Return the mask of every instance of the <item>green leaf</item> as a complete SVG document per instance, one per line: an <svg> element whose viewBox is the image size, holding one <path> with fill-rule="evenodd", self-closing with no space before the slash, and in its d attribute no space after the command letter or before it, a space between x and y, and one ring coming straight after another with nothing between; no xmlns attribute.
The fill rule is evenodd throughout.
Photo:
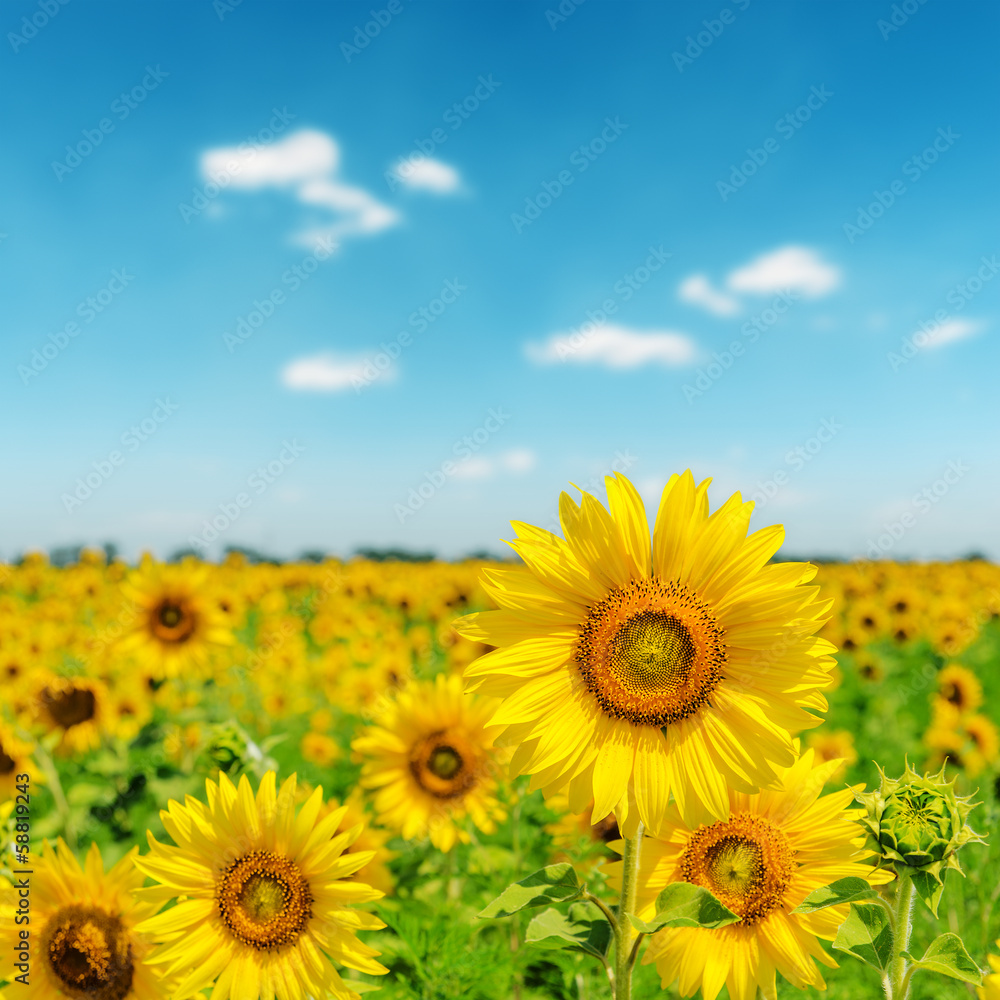
<svg viewBox="0 0 1000 1000"><path fill-rule="evenodd" d="M741 918L725 906L705 888L686 882L677 882L667 886L657 897L655 916L648 923L630 914L629 917L635 929L643 933L652 933L665 926L719 928L736 922Z"/></svg>
<svg viewBox="0 0 1000 1000"><path fill-rule="evenodd" d="M953 933L944 933L933 941L919 961L907 952L903 952L904 957L911 961L917 969L935 972L978 986L982 986L982 973L969 954L961 938Z"/></svg>
<svg viewBox="0 0 1000 1000"><path fill-rule="evenodd" d="M541 906L578 897L583 890L572 864L562 863L546 867L509 886L479 913L479 918L495 918L508 916L526 907Z"/></svg>
<svg viewBox="0 0 1000 1000"><path fill-rule="evenodd" d="M838 931L833 947L850 954L882 972L886 971L892 957L893 937L888 915L882 907L851 903L849 915Z"/></svg>
<svg viewBox="0 0 1000 1000"><path fill-rule="evenodd" d="M938 908L943 892L944 886L943 877L947 872L942 872L940 877L935 873L913 870L910 875L916 893L919 897L928 907L936 918L938 914Z"/></svg>
<svg viewBox="0 0 1000 1000"><path fill-rule="evenodd" d="M866 881L857 877L847 877L834 882L813 892L791 912L807 914L835 905L852 902L858 902L880 898L878 893L870 887Z"/></svg>
<svg viewBox="0 0 1000 1000"><path fill-rule="evenodd" d="M585 903L572 904L567 915L553 908L545 910L529 923L525 936L526 943L540 944L544 947L565 947L565 943L602 959L606 954L611 940L611 928L605 917Z"/></svg>

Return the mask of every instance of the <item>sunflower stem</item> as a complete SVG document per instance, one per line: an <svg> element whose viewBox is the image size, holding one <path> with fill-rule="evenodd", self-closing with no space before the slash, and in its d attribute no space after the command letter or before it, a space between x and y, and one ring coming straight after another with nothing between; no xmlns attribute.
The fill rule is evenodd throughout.
<svg viewBox="0 0 1000 1000"><path fill-rule="evenodd" d="M640 853L644 827L640 822L634 836L626 838L623 856L622 883L617 924L614 928L616 966L614 992L614 1000L631 1000L631 980L634 961L633 948L639 935L628 918L634 914L638 883Z"/></svg>
<svg viewBox="0 0 1000 1000"><path fill-rule="evenodd" d="M35 758L38 765L45 777L54 800L63 828L62 833L70 849L75 851L77 847L77 837L71 809L66 798L54 760L41 743L35 746Z"/></svg>
<svg viewBox="0 0 1000 1000"><path fill-rule="evenodd" d="M893 953L885 983L888 1000L906 1000L909 993L910 980L908 962L902 953L909 948L912 925L912 916L914 897L914 885L904 867L900 865L895 901L895 915L893 939Z"/></svg>

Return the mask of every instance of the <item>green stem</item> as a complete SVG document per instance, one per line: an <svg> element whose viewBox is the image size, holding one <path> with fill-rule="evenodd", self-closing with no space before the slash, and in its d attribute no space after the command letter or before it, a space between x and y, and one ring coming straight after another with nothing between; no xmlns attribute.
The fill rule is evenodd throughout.
<svg viewBox="0 0 1000 1000"><path fill-rule="evenodd" d="M57 811L62 821L63 835L70 849L75 852L77 845L76 831L72 821L72 813L62 787L57 769L52 757L40 742L35 747L35 759L46 780L56 805Z"/></svg>
<svg viewBox="0 0 1000 1000"><path fill-rule="evenodd" d="M915 891L912 880L901 865L900 867L895 900L895 915L893 939L893 954L885 980L888 1000L906 1000L909 993L910 978L908 964L902 953L909 948L912 925L912 914Z"/></svg>
<svg viewBox="0 0 1000 1000"><path fill-rule="evenodd" d="M622 885L618 911L617 925L614 929L615 937L615 955L616 965L614 994L615 1000L631 1000L631 983L632 969L635 959L634 948L639 936L628 917L634 914L638 883L640 852L644 829L640 822L634 836L626 839L623 857Z"/></svg>
<svg viewBox="0 0 1000 1000"><path fill-rule="evenodd" d="M601 899L588 891L584 890L583 895L584 900L592 903L597 906L608 921L613 933L616 932L618 921L615 914L611 910Z"/></svg>

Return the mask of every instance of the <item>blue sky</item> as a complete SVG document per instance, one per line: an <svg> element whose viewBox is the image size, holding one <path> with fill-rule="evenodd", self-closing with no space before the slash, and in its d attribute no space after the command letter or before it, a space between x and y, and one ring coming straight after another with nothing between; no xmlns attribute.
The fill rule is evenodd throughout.
<svg viewBox="0 0 1000 1000"><path fill-rule="evenodd" d="M665 478L687 467L715 479L714 505L737 489L760 500L753 524L786 523L786 553L950 558L976 549L1000 558L994 499L998 483L997 319L1000 314L995 56L998 9L982 3L601 3L279 3L263 0L124 3L8 0L0 12L0 78L6 106L0 220L4 483L0 490L0 553L114 540L125 553L245 544L281 555L395 545L453 556L483 548L501 551L511 518L551 525L561 488L598 485L612 468L628 472L653 508Z"/></svg>

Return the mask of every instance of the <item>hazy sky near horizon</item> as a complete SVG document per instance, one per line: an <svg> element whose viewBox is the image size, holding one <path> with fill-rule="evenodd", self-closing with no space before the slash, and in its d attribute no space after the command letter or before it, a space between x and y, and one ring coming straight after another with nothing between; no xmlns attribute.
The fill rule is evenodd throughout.
<svg viewBox="0 0 1000 1000"><path fill-rule="evenodd" d="M559 491L573 484L600 492L603 475L623 470L638 484L652 517L663 482L676 470L714 477L713 507L737 489L759 501L753 525L786 524L786 553L950 558L975 550L1000 558L995 496L1000 488L997 319L1000 312L995 55L1000 8L975 2L608 2L442 3L402 0L339 4L264 0L8 0L0 10L0 88L7 126L0 168L2 439L8 473L0 490L0 558L34 548L113 541L128 555L244 544L279 555L396 546L453 556L484 548L500 552L512 518L554 527Z"/></svg>

